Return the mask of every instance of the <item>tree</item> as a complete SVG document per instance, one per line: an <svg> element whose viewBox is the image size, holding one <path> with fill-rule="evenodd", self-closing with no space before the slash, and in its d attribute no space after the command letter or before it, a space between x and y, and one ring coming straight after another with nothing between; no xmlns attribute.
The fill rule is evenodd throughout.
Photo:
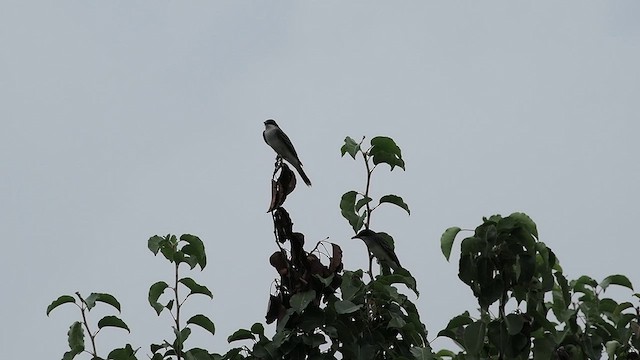
<svg viewBox="0 0 640 360"><path fill-rule="evenodd" d="M469 311L454 317L438 336L450 338L460 346L459 352L444 349L434 353L427 338L428 334L415 305L396 285L401 284L419 296L416 280L407 269L398 268L392 272L381 260L379 273L374 275L372 253L368 270L344 270L342 250L338 244L322 241L306 251L304 234L294 231L291 216L283 206L287 197L296 187L296 176L280 158L276 158L270 207L274 228L273 235L277 250L268 258L278 275L275 292L270 295L266 324L276 323L276 334L271 338L265 337L264 324L256 323L248 329L240 329L227 338L230 343L249 340L249 344L234 347L221 356L206 349L184 347L193 326L198 326L215 335L215 325L205 314L196 314L184 321L184 304L193 295L212 296L210 290L190 277L181 277L181 265L204 270L207 264L204 242L194 235L151 236L147 246L154 255L160 254L173 265L175 274L170 282L159 281L151 285L148 298L150 305L158 315L166 311L172 319L173 339L149 346L151 360L170 359L208 360L215 359L422 359L598 359L604 350L611 359L637 359L640 346L640 308L629 302L619 302L603 296L610 284L634 289L626 276L611 275L599 283L586 276L570 281L566 279L553 250L538 239L537 226L525 213L515 213L505 217L494 215L487 218L460 245L459 278L469 287L479 306L478 315L472 317ZM371 227L374 211L383 204L395 205L410 214L410 209L402 197L392 194L383 196L375 202L370 196L371 181L375 170L383 163L391 169L406 169L400 148L390 137L373 137L368 145L346 137L341 153L362 161L367 173L364 191L347 191L340 200L340 211L355 233ZM72 359L85 351L94 359L101 359L94 339L103 328L114 327L130 331L124 321L114 315L104 316L93 331L87 316L98 302L120 310L120 303L111 294L93 293L85 298L78 292L75 296L63 295L48 305L47 315L58 306L72 302L79 308L81 319L70 326L68 337L70 350L63 355L63 360ZM444 231L440 241L443 254L449 261L456 236L464 231L457 226ZM139 349L127 344L109 352L106 359L139 359ZM385 232L378 232L380 246L393 252L394 238ZM91 344L87 351L84 338L86 332Z"/></svg>

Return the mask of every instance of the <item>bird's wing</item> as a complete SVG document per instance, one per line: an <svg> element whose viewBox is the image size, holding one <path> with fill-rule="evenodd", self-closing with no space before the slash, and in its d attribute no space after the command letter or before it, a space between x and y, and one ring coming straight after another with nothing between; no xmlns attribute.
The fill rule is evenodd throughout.
<svg viewBox="0 0 640 360"><path fill-rule="evenodd" d="M396 255L394 250L388 240L383 237L381 237L380 242L383 249L392 260L400 266L401 266L399 260Z"/></svg>
<svg viewBox="0 0 640 360"><path fill-rule="evenodd" d="M283 143L287 145L287 146L290 150L292 154L298 161L301 165L301 163L298 156L296 151L291 141L284 131L281 130L283 129L278 129L280 130L276 132L276 136L278 136Z"/></svg>

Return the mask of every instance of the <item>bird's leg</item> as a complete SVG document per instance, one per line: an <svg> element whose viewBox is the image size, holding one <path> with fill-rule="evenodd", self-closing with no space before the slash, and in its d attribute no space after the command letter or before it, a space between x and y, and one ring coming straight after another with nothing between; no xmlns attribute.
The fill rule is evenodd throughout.
<svg viewBox="0 0 640 360"><path fill-rule="evenodd" d="M276 159L274 166L274 172L272 176L273 179L277 178L276 177L276 173L281 169L282 165L282 158L279 154L278 156L277 154Z"/></svg>
<svg viewBox="0 0 640 360"><path fill-rule="evenodd" d="M370 277L370 280L373 281L372 268L372 266L373 254L369 253L369 268L368 273Z"/></svg>

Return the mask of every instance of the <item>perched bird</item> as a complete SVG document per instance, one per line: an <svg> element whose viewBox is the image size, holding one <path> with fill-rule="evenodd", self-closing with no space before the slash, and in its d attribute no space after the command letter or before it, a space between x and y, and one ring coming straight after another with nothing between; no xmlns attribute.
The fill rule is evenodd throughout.
<svg viewBox="0 0 640 360"><path fill-rule="evenodd" d="M311 181L304 172L302 168L302 164L298 157L295 149L289 138L279 127L274 120L270 119L264 122L265 126L265 130L263 132L263 138L268 145L273 148L277 155L284 159L294 167L308 186L311 186Z"/></svg>
<svg viewBox="0 0 640 360"><path fill-rule="evenodd" d="M368 229L364 229L351 239L360 239L364 241L370 253L377 258L379 263L382 265L386 265L395 271L401 267L400 263L390 243L380 234Z"/></svg>

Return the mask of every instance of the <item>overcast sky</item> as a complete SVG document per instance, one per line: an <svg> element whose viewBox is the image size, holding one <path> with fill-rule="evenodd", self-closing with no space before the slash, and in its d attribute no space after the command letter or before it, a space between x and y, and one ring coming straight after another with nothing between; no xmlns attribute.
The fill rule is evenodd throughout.
<svg viewBox="0 0 640 360"><path fill-rule="evenodd" d="M417 277L421 296L416 302L432 339L451 317L477 307L471 292L457 277L458 241L450 264L440 254L439 237L448 226L475 228L485 216L523 211L537 222L541 240L555 250L568 277L587 274L599 280L608 274L623 273L640 287L637 270L640 185L640 37L640 2L439 2L305 1L259 2L77 1L33 2L5 0L0 5L0 225L3 238L0 345L4 358L56 359L67 349L66 333L71 322L80 317L74 307L61 307L47 319L44 308L60 294L109 292L122 301L122 315L133 334L107 328L97 341L103 350L130 343L148 355L148 344L173 337L167 314L158 318L147 302L148 286L171 277L171 265L147 251L147 239L153 235L192 233L204 239L210 263L203 273L183 273L210 287L215 300L195 299L184 307L187 314L204 313L213 319L218 330L213 340L197 328L188 344L223 353L230 347L225 340L233 331L263 320L275 273L267 259L275 249L268 207L274 152L262 141L263 120L273 118L290 134L314 186L300 186L285 204L298 231L305 233L309 247L325 237L343 247L346 269L366 267L366 250L340 214L338 203L343 192L364 187L362 163L339 157L344 137L391 135L403 150L407 172L378 169L373 182L373 195L398 194L411 206L411 216L392 206L375 212L371 228L394 235L400 261ZM630 300L631 291L620 291L621 299ZM448 344L436 339L435 349Z"/></svg>

